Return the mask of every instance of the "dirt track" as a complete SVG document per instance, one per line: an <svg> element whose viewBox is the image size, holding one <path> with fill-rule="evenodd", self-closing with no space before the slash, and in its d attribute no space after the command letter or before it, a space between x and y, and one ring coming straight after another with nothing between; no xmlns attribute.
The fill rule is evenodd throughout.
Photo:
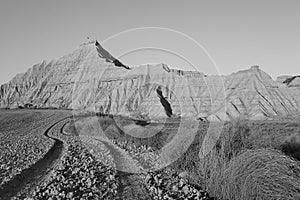
<svg viewBox="0 0 300 200"><path fill-rule="evenodd" d="M107 142L103 142L105 145L109 150L114 159L118 172L117 171L117 176L119 180L119 184L118 191L119 199L130 199L134 200L147 199L151 199L147 190L143 184L142 178L140 173L141 173L138 166L128 154L123 150Z"/></svg>
<svg viewBox="0 0 300 200"><path fill-rule="evenodd" d="M54 141L53 145L42 158L38 160L28 168L24 170L6 183L0 188L0 199L9 199L16 197L23 199L27 197L38 185L41 185L48 176L51 171L58 163L61 159L65 148L67 147L63 138L68 137L64 129L70 121L70 117L60 118L55 123L49 124L48 128L40 135L44 134L48 138ZM119 181L118 194L118 199L151 199L145 187L142 183L142 180L140 172L136 162L123 150L107 142L103 142L103 143L113 158L118 171L117 173L117 177Z"/></svg>
<svg viewBox="0 0 300 200"><path fill-rule="evenodd" d="M51 149L47 152L43 158L39 160L29 168L24 170L0 188L0 199L9 199L18 195L19 193L21 198L25 198L27 193L34 187L43 180L43 179L55 164L60 158L64 148L64 145L62 141L49 135L55 131L61 131L62 127L67 123L69 117L67 117L58 121L50 126L44 133L45 136L55 141Z"/></svg>

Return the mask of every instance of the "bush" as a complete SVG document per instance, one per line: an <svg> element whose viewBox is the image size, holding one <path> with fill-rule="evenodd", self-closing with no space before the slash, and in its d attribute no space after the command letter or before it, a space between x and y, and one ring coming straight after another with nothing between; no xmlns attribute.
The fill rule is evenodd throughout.
<svg viewBox="0 0 300 200"><path fill-rule="evenodd" d="M237 199L241 200L262 199L300 199L300 167L298 162L284 155L280 151L269 149L259 149L255 150L247 150L231 160L227 167L223 167L223 171L221 174L220 190L217 194L218 198L223 199Z"/></svg>
<svg viewBox="0 0 300 200"><path fill-rule="evenodd" d="M222 170L231 159L247 148L249 143L247 139L249 135L250 130L248 126L245 122L241 121L237 121L232 124L227 124L224 130L216 144L214 148L204 159L200 160L200 173L202 177L200 179L201 183L199 184L203 187L206 187L209 192L214 196L219 192L221 188L220 178Z"/></svg>
<svg viewBox="0 0 300 200"><path fill-rule="evenodd" d="M286 154L298 160L300 160L300 133L295 133L294 135L288 136L284 143L281 145L280 149Z"/></svg>

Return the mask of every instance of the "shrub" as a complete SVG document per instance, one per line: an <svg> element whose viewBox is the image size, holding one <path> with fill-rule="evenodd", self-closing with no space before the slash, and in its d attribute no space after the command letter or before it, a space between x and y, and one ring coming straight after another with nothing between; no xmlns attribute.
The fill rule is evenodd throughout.
<svg viewBox="0 0 300 200"><path fill-rule="evenodd" d="M202 177L200 179L201 183L199 184L203 187L206 187L213 196L220 191L221 187L221 181L220 177L221 177L222 170L231 159L237 155L242 151L245 150L248 145L247 139L250 131L247 124L242 121L237 121L232 124L227 124L223 132L217 142L214 148L204 159L200 160L200 173Z"/></svg>
<svg viewBox="0 0 300 200"><path fill-rule="evenodd" d="M280 151L269 149L258 149L256 150L247 150L231 160L227 167L223 167L221 175L220 189L217 195L219 199L237 199L241 200L262 199L300 199L300 167L298 162L281 153Z"/></svg>
<svg viewBox="0 0 300 200"><path fill-rule="evenodd" d="M294 159L300 160L300 133L295 133L294 135L288 136L284 143L281 145L280 149L286 154L290 156L296 158Z"/></svg>

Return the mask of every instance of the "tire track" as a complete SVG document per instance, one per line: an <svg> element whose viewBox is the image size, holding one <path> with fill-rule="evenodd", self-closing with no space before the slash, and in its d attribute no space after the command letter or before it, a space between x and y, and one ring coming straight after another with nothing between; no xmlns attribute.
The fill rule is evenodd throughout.
<svg viewBox="0 0 300 200"><path fill-rule="evenodd" d="M141 172L131 158L124 152L120 149L109 143L110 142L101 141L107 148L110 152L114 159L114 161L116 165L117 173L116 177L119 179L118 194L119 197L116 199L123 199L142 200L146 200L151 199L148 192L141 179Z"/></svg>
<svg viewBox="0 0 300 200"><path fill-rule="evenodd" d="M0 188L0 199L9 199L16 196L21 193L21 198L26 198L26 193L30 191L30 189L34 187L36 183L44 177L48 173L50 168L55 164L57 160L61 157L64 147L63 141L48 135L52 129L58 124L71 117L67 117L58 121L50 126L44 133L45 136L53 140L54 140L54 145L50 149L44 156L44 157L39 160L29 168L24 170Z"/></svg>

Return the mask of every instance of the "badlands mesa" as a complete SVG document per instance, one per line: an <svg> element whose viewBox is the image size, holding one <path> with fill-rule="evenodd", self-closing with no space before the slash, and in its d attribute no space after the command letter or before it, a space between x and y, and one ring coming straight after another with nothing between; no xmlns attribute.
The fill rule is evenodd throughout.
<svg viewBox="0 0 300 200"><path fill-rule="evenodd" d="M229 75L206 75L200 72L175 70L165 64L149 65L142 65L138 67L127 66L115 58L96 41L90 41L80 45L78 49L71 53L56 60L49 62L44 61L35 65L26 72L15 76L12 80L0 86L0 108L51 108L85 110L98 113L131 116L146 119L173 117L190 117L202 120L228 120L241 117L248 119L266 119L278 116L297 115L300 110L300 76L281 76L274 80L257 66L253 66L249 69L236 72Z"/></svg>

